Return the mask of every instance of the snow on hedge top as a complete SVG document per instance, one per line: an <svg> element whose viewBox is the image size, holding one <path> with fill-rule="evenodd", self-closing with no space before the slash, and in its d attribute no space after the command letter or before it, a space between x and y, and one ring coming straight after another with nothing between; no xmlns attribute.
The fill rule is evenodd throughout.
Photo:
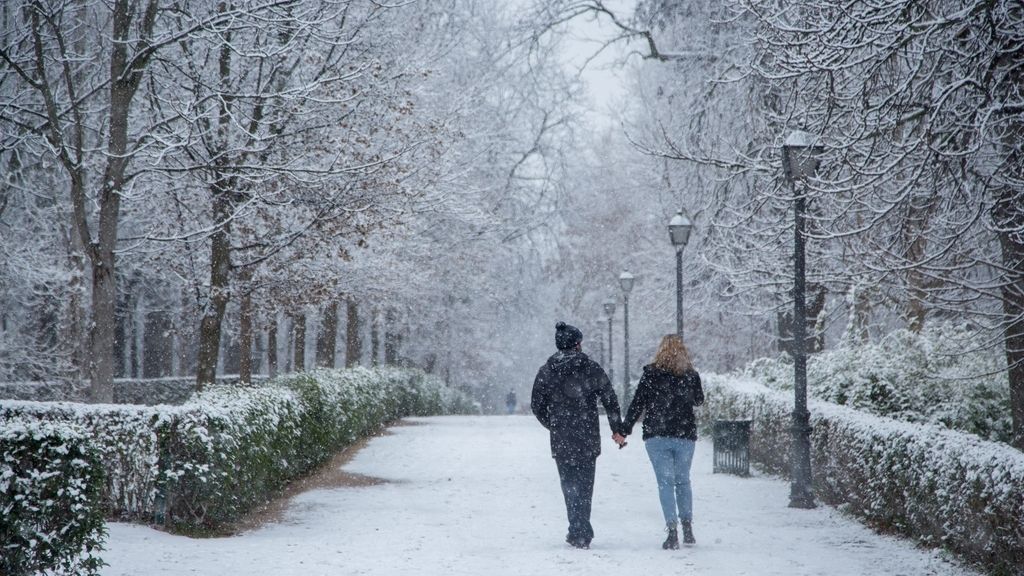
<svg viewBox="0 0 1024 576"><path fill-rule="evenodd" d="M199 393L194 394L182 405L95 404L61 401L0 400L0 411L43 417L49 414L59 413L74 419L116 415L124 419L143 419L156 418L158 422L176 417L186 417L201 414L211 417L229 419L240 412L268 406L266 400L275 399L282 405L293 405L299 402L299 392L283 384L297 378L302 378L303 374L293 374L274 381L246 387L223 384L214 385ZM372 370L364 367L355 367L344 371L324 369L315 370L304 374L315 377L320 384L344 396L358 395L363 401L383 398L392 387L410 385L434 387L441 393L445 387L438 381L426 379L419 382L409 380L409 372L399 368L380 368Z"/></svg>
<svg viewBox="0 0 1024 576"><path fill-rule="evenodd" d="M21 418L12 418L4 422L0 430L0 440L11 441L18 441L28 437L37 440L56 436L69 440L84 440L86 436L80 428L69 424Z"/></svg>
<svg viewBox="0 0 1024 576"><path fill-rule="evenodd" d="M841 425L867 439L873 436L900 436L909 442L913 442L933 453L942 453L946 459L954 457L965 464L988 465L996 463L1013 478L1024 478L1024 453L1006 444L984 440L974 435L927 423L912 423L870 414L851 408L820 400L808 399L808 405L812 420L824 419L835 425ZM752 379L710 375L704 380L712 386L721 386L743 396L763 398L780 409L791 410L793 403L792 392L776 391Z"/></svg>

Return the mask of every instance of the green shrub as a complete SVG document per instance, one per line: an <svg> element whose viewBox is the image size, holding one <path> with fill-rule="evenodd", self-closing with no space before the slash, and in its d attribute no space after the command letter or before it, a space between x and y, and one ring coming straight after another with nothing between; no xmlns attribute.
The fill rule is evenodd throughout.
<svg viewBox="0 0 1024 576"><path fill-rule="evenodd" d="M399 418L411 415L429 415L467 412L472 407L467 398L418 371L356 368L348 370L321 370L291 375L254 387L214 386L180 406L151 406L87 405L68 403L0 402L0 418L20 417L44 421L73 423L85 430L108 474L103 485L103 509L108 518L159 524L177 531L198 534L215 532L238 519L242 514L270 498L283 485L327 460L337 450Z"/></svg>
<svg viewBox="0 0 1024 576"><path fill-rule="evenodd" d="M878 527L908 536L928 545L944 547L999 574L1019 575L1024 562L1024 454L1008 446L932 425L905 423L824 402L810 403L813 482L816 495L825 502L839 506ZM770 472L784 474L789 472L792 395L767 389L757 383L710 375L705 381L706 398L702 421L707 423L715 419L752 419L751 458Z"/></svg>
<svg viewBox="0 0 1024 576"><path fill-rule="evenodd" d="M0 431L0 575L17 576L46 572L50 574L93 575L103 565L98 555L105 537L101 492L103 485L103 471L98 454L81 431L67 425L20 419L5 421Z"/></svg>

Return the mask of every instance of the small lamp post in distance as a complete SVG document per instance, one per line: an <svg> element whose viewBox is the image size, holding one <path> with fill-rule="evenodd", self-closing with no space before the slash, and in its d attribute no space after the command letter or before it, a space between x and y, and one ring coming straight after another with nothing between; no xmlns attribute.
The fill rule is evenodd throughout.
<svg viewBox="0 0 1024 576"><path fill-rule="evenodd" d="M613 319L616 306L616 301L610 298L603 303L603 308L607 318L608 328L608 355L607 372L610 381L614 382L613 367Z"/></svg>
<svg viewBox="0 0 1024 576"><path fill-rule="evenodd" d="M635 279L633 275L627 271L623 271L619 277L619 282L623 293L624 305L624 347L623 351L624 361L623 388L623 404L628 406L630 399L630 375L629 352L629 296L634 284Z"/></svg>
<svg viewBox="0 0 1024 576"><path fill-rule="evenodd" d="M681 339L684 335L683 309L682 253L688 242L693 225L692 221L685 215L682 207L670 221L668 227L671 241L676 250L676 324L677 334Z"/></svg>

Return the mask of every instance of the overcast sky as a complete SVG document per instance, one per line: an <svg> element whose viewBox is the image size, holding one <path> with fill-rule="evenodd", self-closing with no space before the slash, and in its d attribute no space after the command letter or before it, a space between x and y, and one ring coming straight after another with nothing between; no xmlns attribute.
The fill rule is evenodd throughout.
<svg viewBox="0 0 1024 576"><path fill-rule="evenodd" d="M596 19L588 17L579 17L570 22L565 47L565 57L566 65L570 70L577 71L586 64L581 74L581 78L586 84L595 114L594 119L597 124L617 123L616 110L625 93L624 89L626 56L630 46L623 42L616 43L604 49L598 56L588 63L586 61L601 49L602 45L616 33L616 28L606 18ZM635 0L614 0L606 3L625 19L629 18ZM635 55L627 62L631 65L636 65Z"/></svg>

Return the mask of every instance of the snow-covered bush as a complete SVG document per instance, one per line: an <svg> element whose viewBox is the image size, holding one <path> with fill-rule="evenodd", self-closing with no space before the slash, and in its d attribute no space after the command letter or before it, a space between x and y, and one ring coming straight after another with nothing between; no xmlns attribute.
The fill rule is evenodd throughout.
<svg viewBox="0 0 1024 576"><path fill-rule="evenodd" d="M816 495L827 503L837 505L879 527L906 535L929 545L945 547L971 561L985 565L997 574L1017 574L1024 563L1024 454L1008 446L929 424L914 424L868 414L826 402L810 402L813 481ZM719 376L705 377L706 399L701 420L706 424L715 419L752 419L751 458L769 472L784 474L789 471L792 395L769 389L753 381Z"/></svg>
<svg viewBox="0 0 1024 576"><path fill-rule="evenodd" d="M813 397L910 422L926 422L972 433L989 440L1009 441L1011 425L1008 384L1004 358L1000 350L985 345L984 336L961 326L949 324L934 324L919 334L905 330L896 330L875 343L844 343L835 349L811 355L808 360L808 390ZM743 373L775 389L792 389L793 369L789 356L777 358L762 358L749 364Z"/></svg>
<svg viewBox="0 0 1024 576"><path fill-rule="evenodd" d="M69 423L88 434L90 444L97 453L105 471L102 494L102 507L105 517L149 522L153 515L154 484L159 471L158 458L161 442L165 443L172 431L181 427L180 423L194 421L196 415L181 407L164 406L96 405L62 402L56 403L40 402L0 401L0 420L15 417L29 418L40 422Z"/></svg>
<svg viewBox="0 0 1024 576"><path fill-rule="evenodd" d="M143 404L147 405L166 404L182 404L194 393L196 386L194 377L163 377L159 378L114 378L113 395L113 404ZM81 382L66 380L58 381L0 382L0 399L58 402L63 401L75 402L84 398L87 392L86 384ZM217 384L238 385L239 375L220 375L216 379ZM254 375L253 380L257 383L264 382L266 377Z"/></svg>
<svg viewBox="0 0 1024 576"><path fill-rule="evenodd" d="M250 387L214 386L179 406L86 405L70 403L0 402L0 416L72 423L86 431L107 472L103 494L104 510L108 517L162 524L176 530L192 532L214 531L268 498L276 489L327 459L336 450L398 418L408 415L442 414L468 411L469 401L434 378L410 370L357 368L349 370L321 370L282 377L266 384Z"/></svg>
<svg viewBox="0 0 1024 576"><path fill-rule="evenodd" d="M0 574L18 576L38 573L80 575L97 573L102 564L98 554L105 536L101 498L103 471L100 459L82 431L66 424L9 418L0 428Z"/></svg>

